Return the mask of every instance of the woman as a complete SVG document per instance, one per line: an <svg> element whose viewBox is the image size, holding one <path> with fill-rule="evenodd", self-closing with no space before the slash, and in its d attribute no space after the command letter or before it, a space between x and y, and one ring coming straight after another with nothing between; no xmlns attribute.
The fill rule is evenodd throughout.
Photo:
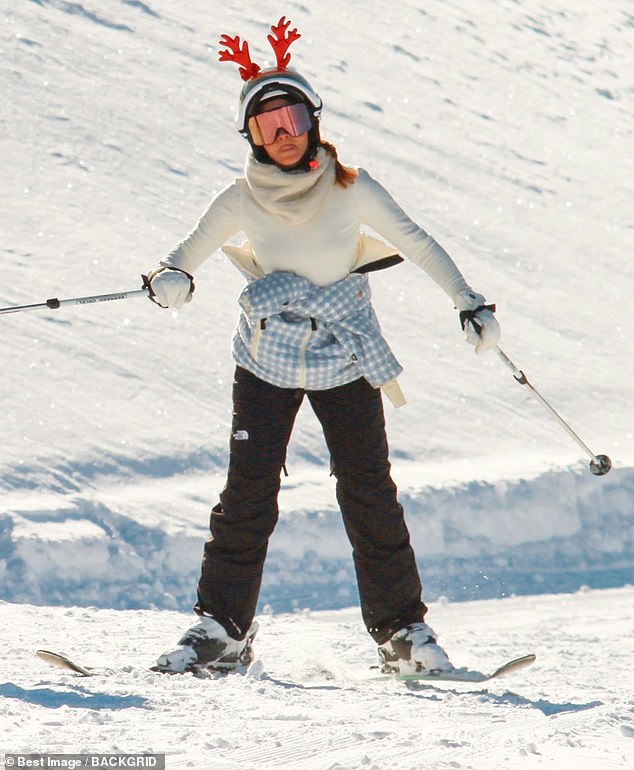
<svg viewBox="0 0 634 770"><path fill-rule="evenodd" d="M254 618L268 541L278 518L277 495L294 419L305 396L321 424L337 482L337 497L353 552L363 619L378 648L384 671L411 672L453 668L432 630L424 621L426 609L421 597L421 585L403 514L390 473L381 388L397 407L405 402L395 378L402 370L381 334L371 303L367 272L402 261L396 248L427 272L461 312L468 339L480 352L497 344L498 325L482 296L472 291L447 253L406 215L380 184L364 170L342 166L333 147L319 137L320 98L307 81L289 67L288 46L299 36L282 17L269 38L277 57L277 68L264 72L250 60L248 45L224 35L220 59L238 62L244 81L236 124L251 146L243 175L216 196L194 229L147 278L152 299L162 307L179 308L192 297L194 273L202 261L239 231L249 238L242 246L224 246L224 251L248 280L239 300L241 314L232 345L236 366L233 394L234 407L228 478L210 520L211 537L205 546L196 609L200 620L183 636L176 649L159 657L157 670L173 672L197 668L234 668L253 659L251 646L257 627ZM360 233L362 223L374 229L394 247Z"/></svg>

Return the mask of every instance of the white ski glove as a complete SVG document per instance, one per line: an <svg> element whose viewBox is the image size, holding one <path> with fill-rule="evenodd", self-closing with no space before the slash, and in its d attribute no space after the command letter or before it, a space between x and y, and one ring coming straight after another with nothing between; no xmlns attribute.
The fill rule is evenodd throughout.
<svg viewBox="0 0 634 770"><path fill-rule="evenodd" d="M187 273L177 269L160 266L151 271L148 276L143 276L145 285L149 290L151 300L163 308L179 309L186 303L191 301L194 288L193 278Z"/></svg>
<svg viewBox="0 0 634 770"><path fill-rule="evenodd" d="M459 313L461 326L465 333L465 338L468 344L474 345L477 354L483 353L496 347L500 337L500 327L494 315L495 305L486 305L484 296L469 289L461 292L453 298Z"/></svg>

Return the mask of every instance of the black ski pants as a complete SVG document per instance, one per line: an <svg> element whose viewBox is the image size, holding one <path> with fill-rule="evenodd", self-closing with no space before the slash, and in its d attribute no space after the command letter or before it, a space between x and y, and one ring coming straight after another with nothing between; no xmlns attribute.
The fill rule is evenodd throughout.
<svg viewBox="0 0 634 770"><path fill-rule="evenodd" d="M212 510L210 521L211 537L205 545L196 612L214 616L236 639L245 636L255 614L268 542L278 519L278 496L281 474L294 422L303 399L306 395L321 425L330 455L339 506L352 548L363 619L370 634L380 643L406 624L423 619L426 609L421 599L421 584L403 513L391 475L381 393L363 378L329 390L311 391L275 387L238 366L233 385L233 416L228 477L218 505Z"/></svg>

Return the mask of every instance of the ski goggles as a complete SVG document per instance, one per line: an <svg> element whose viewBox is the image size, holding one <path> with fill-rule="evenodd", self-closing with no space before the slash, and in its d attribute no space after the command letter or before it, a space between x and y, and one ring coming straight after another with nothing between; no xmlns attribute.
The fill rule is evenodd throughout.
<svg viewBox="0 0 634 770"><path fill-rule="evenodd" d="M253 143L258 146L273 144L280 129L292 136L296 137L309 131L312 125L311 117L305 104L299 102L298 104L286 105L270 111L260 113L250 118L247 123L249 134Z"/></svg>

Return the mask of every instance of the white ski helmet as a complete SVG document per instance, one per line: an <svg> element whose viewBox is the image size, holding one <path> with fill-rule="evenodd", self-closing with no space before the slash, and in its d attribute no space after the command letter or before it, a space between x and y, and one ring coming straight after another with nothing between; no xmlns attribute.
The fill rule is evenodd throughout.
<svg viewBox="0 0 634 770"><path fill-rule="evenodd" d="M281 71L276 69L262 72L257 77L246 82L243 87L240 95L235 119L236 127L242 136L249 139L248 130L248 120L256 111L259 104L264 101L276 97L290 97L295 101L304 103L308 109L313 127L317 126L322 111L322 100L306 79L295 70L289 69Z"/></svg>

